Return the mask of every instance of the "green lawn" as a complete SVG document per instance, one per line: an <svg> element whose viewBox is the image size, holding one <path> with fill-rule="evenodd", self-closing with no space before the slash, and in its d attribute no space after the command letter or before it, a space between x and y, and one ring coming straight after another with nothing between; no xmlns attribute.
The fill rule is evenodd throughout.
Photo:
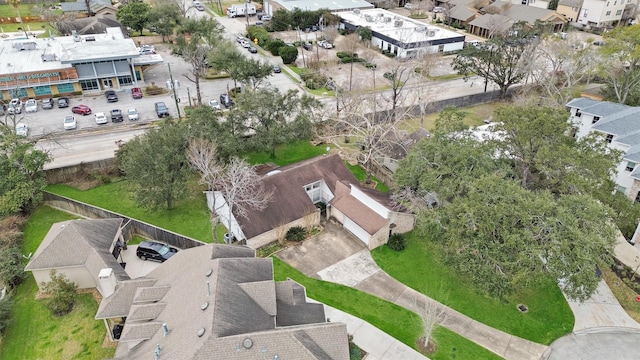
<svg viewBox="0 0 640 360"><path fill-rule="evenodd" d="M363 182L366 180L366 172L361 166L357 165L352 165L346 164L347 166L354 175L358 181ZM371 180L376 182L377 183L375 189L382 192L389 192L389 188L381 181L374 176L373 177L372 175Z"/></svg>
<svg viewBox="0 0 640 360"><path fill-rule="evenodd" d="M0 5L0 17L17 17L18 13L17 9L12 6L8 4L3 4L5 5ZM33 6L33 4L20 4L18 8L20 16L32 16L37 14L32 14L31 9Z"/></svg>
<svg viewBox="0 0 640 360"><path fill-rule="evenodd" d="M421 323L418 315L406 309L376 297L352 288L307 277L277 258L273 258L274 264L274 277L276 281L282 281L290 278L300 283L306 287L308 296L316 300L360 318L366 321L411 347L417 350L416 343L417 339L422 335ZM433 354L429 354L429 358L436 360L459 359L457 360L500 359L500 357L472 342L442 327L438 327L434 332L434 337L437 344L437 351Z"/></svg>
<svg viewBox="0 0 640 360"><path fill-rule="evenodd" d="M271 159L269 154L262 152L252 152L245 155L248 162L252 164L258 164L275 163L276 165L283 166L317 156L325 154L327 145L323 144L314 147L308 140L301 140L290 144L278 146L276 149L276 157Z"/></svg>
<svg viewBox="0 0 640 360"><path fill-rule="evenodd" d="M105 349L101 347L106 331L102 321L93 320L98 307L97 302L88 294L79 295L74 309L70 314L62 317L53 317L45 306L39 301L35 300L37 286L33 277L29 274L26 281L18 287L14 296L14 306L11 319L11 324L4 335L0 349L0 360L33 359L87 359L87 360L107 358L114 356L114 349ZM72 215L43 206L36 210L27 223L24 230L23 253L27 254L35 251L53 223L76 218Z"/></svg>
<svg viewBox="0 0 640 360"><path fill-rule="evenodd" d="M124 180L103 185L84 191L65 185L57 184L47 186L46 190L50 192L75 199L93 205L107 209L190 237L210 244L213 240L205 197L196 184L190 183L187 198L178 202L174 209L168 210L162 208L152 210L139 207L131 196L130 190L131 186L128 181Z"/></svg>
<svg viewBox="0 0 640 360"><path fill-rule="evenodd" d="M384 246L372 251L372 255L379 266L396 279L416 290L425 294L478 321L511 334L542 344L549 344L556 339L571 332L574 324L574 316L566 301L554 281L550 279L540 286L511 296L507 303L477 293L471 283L456 274L454 270L437 260L438 248L427 240L418 238L414 233L410 233L407 239L407 248L401 252L396 252ZM520 303L528 305L529 310L527 314L520 313L516 307Z"/></svg>

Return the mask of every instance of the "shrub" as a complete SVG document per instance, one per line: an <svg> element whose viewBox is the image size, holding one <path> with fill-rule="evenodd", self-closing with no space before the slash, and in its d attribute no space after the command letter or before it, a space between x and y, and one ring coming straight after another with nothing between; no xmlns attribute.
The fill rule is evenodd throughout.
<svg viewBox="0 0 640 360"><path fill-rule="evenodd" d="M278 56L279 54L279 48L286 46L286 44L283 40L279 39L275 39L270 41L265 45L265 49L270 52L273 54L271 55Z"/></svg>
<svg viewBox="0 0 640 360"><path fill-rule="evenodd" d="M296 47L290 46L282 46L278 51L278 52L282 59L284 64L291 64L295 62L298 56L298 51Z"/></svg>
<svg viewBox="0 0 640 360"><path fill-rule="evenodd" d="M406 244L406 240L404 234L397 233L393 233L389 238L387 244L387 246L393 250L397 251L401 251L405 249Z"/></svg>
<svg viewBox="0 0 640 360"><path fill-rule="evenodd" d="M13 302L8 296L4 296L6 297L0 301L0 333L4 331L8 326L10 322L11 313Z"/></svg>
<svg viewBox="0 0 640 360"><path fill-rule="evenodd" d="M19 246L16 245L12 246L8 246L0 247L0 257L2 260L0 263L0 284L3 284L11 288L14 288L21 283L25 279L24 265L22 262L22 254Z"/></svg>
<svg viewBox="0 0 640 360"><path fill-rule="evenodd" d="M368 62L363 65L368 69L373 69L377 68L377 64L373 63L370 63Z"/></svg>
<svg viewBox="0 0 640 360"><path fill-rule="evenodd" d="M301 241L305 238L306 232L304 228L299 226L295 226L295 227L290 228L287 232L285 239L289 241Z"/></svg>
<svg viewBox="0 0 640 360"><path fill-rule="evenodd" d="M74 308L77 286L73 281L68 280L64 274L57 274L56 270L52 269L50 273L51 282L46 283L42 282L42 290L50 295L50 297L44 300L45 304L50 310L54 316L61 316L70 312Z"/></svg>

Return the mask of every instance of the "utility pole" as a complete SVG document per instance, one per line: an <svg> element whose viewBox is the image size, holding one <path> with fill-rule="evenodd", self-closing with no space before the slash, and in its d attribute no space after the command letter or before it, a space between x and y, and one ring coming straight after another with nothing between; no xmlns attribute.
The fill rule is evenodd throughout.
<svg viewBox="0 0 640 360"><path fill-rule="evenodd" d="M179 99L177 96L176 88L174 80L172 74L171 70L170 63L167 63L168 67L169 74L170 76L171 86L173 90L173 95L175 103L177 110L179 120L181 117L181 115L179 105Z"/></svg>
<svg viewBox="0 0 640 360"><path fill-rule="evenodd" d="M245 0L245 13L246 21L247 25L246 26L248 31L249 25L249 20L248 7L248 3L251 1L249 0Z"/></svg>

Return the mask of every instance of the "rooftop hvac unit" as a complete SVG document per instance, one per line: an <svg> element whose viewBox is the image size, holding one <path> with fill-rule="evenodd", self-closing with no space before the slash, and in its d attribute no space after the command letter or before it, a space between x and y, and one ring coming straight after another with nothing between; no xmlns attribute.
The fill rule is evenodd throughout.
<svg viewBox="0 0 640 360"><path fill-rule="evenodd" d="M413 29L417 32L422 32L426 31L426 27L417 27Z"/></svg>
<svg viewBox="0 0 640 360"><path fill-rule="evenodd" d="M433 30L429 30L427 33L428 37L434 37L435 35L435 31Z"/></svg>
<svg viewBox="0 0 640 360"><path fill-rule="evenodd" d="M85 39L85 41L96 41L96 40L95 36L86 36Z"/></svg>
<svg viewBox="0 0 640 360"><path fill-rule="evenodd" d="M376 16L378 17L382 17L385 15L382 13L377 13Z"/></svg>
<svg viewBox="0 0 640 360"><path fill-rule="evenodd" d="M360 14L360 9L354 9L353 12L355 14Z"/></svg>
<svg viewBox="0 0 640 360"><path fill-rule="evenodd" d="M366 16L365 14L365 20L368 22L373 22L373 17L372 19L371 15L367 14Z"/></svg>
<svg viewBox="0 0 640 360"><path fill-rule="evenodd" d="M392 18L390 17L384 17L383 22L388 23L390 23L392 20Z"/></svg>
<svg viewBox="0 0 640 360"><path fill-rule="evenodd" d="M394 23L394 27L402 27L403 25L403 21L401 20L395 20Z"/></svg>

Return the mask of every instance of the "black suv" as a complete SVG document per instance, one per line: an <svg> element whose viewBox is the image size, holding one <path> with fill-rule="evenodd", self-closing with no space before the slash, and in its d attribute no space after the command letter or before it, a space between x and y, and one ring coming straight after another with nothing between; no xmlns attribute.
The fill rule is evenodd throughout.
<svg viewBox="0 0 640 360"><path fill-rule="evenodd" d="M112 109L110 112L111 120L113 123L117 122L121 122L124 120L123 115L120 109Z"/></svg>
<svg viewBox="0 0 640 360"><path fill-rule="evenodd" d="M118 100L117 94L112 90L107 90L105 93L106 98L109 103L113 102L117 102Z"/></svg>
<svg viewBox="0 0 640 360"><path fill-rule="evenodd" d="M62 97L57 100L58 108L64 108L69 107L69 99L65 97Z"/></svg>
<svg viewBox="0 0 640 360"><path fill-rule="evenodd" d="M156 113L159 118L165 117L169 117L170 116L169 111L167 107L164 102L158 102L156 103L155 104L155 109Z"/></svg>
<svg viewBox="0 0 640 360"><path fill-rule="evenodd" d="M229 95L225 93L225 94L220 95L220 103L226 107L227 108L229 108L235 106L235 104L234 102Z"/></svg>
<svg viewBox="0 0 640 360"><path fill-rule="evenodd" d="M152 260L156 261L163 262L167 260L173 256L178 250L161 243L157 242L149 241L144 241L138 245L136 252L136 256L143 260Z"/></svg>

